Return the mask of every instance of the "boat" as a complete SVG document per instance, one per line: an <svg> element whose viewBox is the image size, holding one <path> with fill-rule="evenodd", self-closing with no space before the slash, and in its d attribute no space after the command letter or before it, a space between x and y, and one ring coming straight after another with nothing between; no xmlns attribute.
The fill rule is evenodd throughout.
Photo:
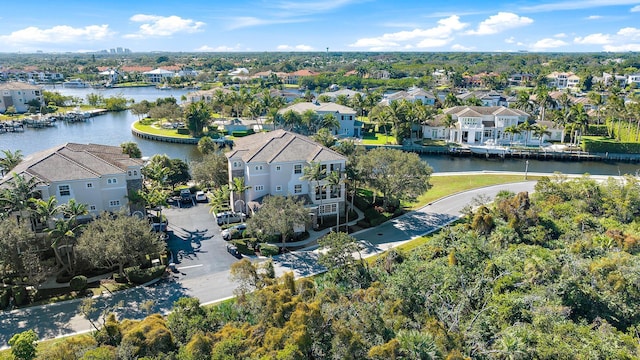
<svg viewBox="0 0 640 360"><path fill-rule="evenodd" d="M511 149L507 147L494 145L480 145L476 146L466 146L470 151L475 154L490 155L503 155L511 153Z"/></svg>
<svg viewBox="0 0 640 360"><path fill-rule="evenodd" d="M74 80L67 81L62 84L64 88L86 88L91 86L86 82L80 79L72 79Z"/></svg>
<svg viewBox="0 0 640 360"><path fill-rule="evenodd" d="M158 87L159 90L170 90L173 88L166 83L164 84L163 85Z"/></svg>

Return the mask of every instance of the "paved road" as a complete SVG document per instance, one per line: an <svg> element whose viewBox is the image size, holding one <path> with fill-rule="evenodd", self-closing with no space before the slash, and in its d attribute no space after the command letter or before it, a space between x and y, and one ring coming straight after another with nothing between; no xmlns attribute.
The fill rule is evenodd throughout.
<svg viewBox="0 0 640 360"><path fill-rule="evenodd" d="M179 273L175 281L163 280L151 286L137 287L98 299L97 308L113 307L120 303L116 310L119 318L141 319L148 314L140 309L143 302L149 299L156 300L152 312L167 313L174 301L183 296L195 296L203 303L208 303L232 296L235 287L229 279L229 267L236 259L226 252L225 243L221 238L218 228L206 205L200 204L195 206L181 209L169 209L164 211L169 220L169 229L175 234L169 241L172 248L177 249L177 266ZM375 228L364 230L353 235L365 245L367 254L380 252L432 231L453 221L460 216L460 212L472 199L482 195L492 199L501 189L516 192L533 190L534 182L494 186L457 194L435 202L415 212L402 216ZM0 313L0 344L5 345L13 334L30 329L34 329L42 340L92 330L90 323L78 314L79 300L65 302ZM293 270L297 276L305 276L324 271L316 262L317 252L309 250L280 255L274 259L277 275Z"/></svg>

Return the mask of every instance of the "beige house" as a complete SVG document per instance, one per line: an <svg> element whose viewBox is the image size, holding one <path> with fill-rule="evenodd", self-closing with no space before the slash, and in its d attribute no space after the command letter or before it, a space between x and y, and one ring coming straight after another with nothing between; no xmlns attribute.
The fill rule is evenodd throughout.
<svg viewBox="0 0 640 360"><path fill-rule="evenodd" d="M79 203L86 204L88 212L94 216L104 211L115 212L128 205L128 194L130 190L142 189L142 178L141 169L144 161L124 155L120 146L111 146L92 144L68 143L26 156L12 171L0 180L0 188L7 187L9 182L13 181L13 172L27 179L35 178L39 183L36 189L42 199L47 200L54 195L60 205L72 199Z"/></svg>
<svg viewBox="0 0 640 360"><path fill-rule="evenodd" d="M40 104L44 104L44 99L42 87L21 82L7 82L5 83L0 83L0 113L5 113L7 109L12 106L15 107L17 113L24 113L28 111L29 107L28 103L33 100L37 100Z"/></svg>
<svg viewBox="0 0 640 360"><path fill-rule="evenodd" d="M244 178L244 183L248 188L240 197L237 193L231 195L232 208L237 211L246 210L252 211L258 208L263 198L270 195L291 195L304 198L306 205L315 216L343 214L345 207L345 190L343 181L338 187L327 186L326 180L315 181L303 180L304 168L315 162L319 162L327 174L333 171L344 172L346 164L346 158L338 153L317 143L308 137L282 130L276 130L271 132L264 132L237 139L232 150L225 154L228 160L229 178L230 185L236 177Z"/></svg>

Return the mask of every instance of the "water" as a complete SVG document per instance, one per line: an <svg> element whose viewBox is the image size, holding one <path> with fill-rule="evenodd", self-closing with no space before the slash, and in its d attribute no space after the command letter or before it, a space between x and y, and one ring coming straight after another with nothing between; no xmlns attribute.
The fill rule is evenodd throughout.
<svg viewBox="0 0 640 360"><path fill-rule="evenodd" d="M195 145L165 143L141 139L134 136L130 131L131 124L139 119L128 111L114 113L110 113L92 118L83 123L71 123L59 122L56 127L40 129L27 128L23 133L0 133L0 150L8 149L12 151L19 150L25 155L70 142L115 145L130 141L137 143L144 156L152 156L156 154L166 154L170 157L188 161L197 160L201 157ZM423 155L422 158L437 172L478 171L488 170L493 171L509 171L524 172L526 164L524 159L485 159L473 157L457 157L430 155ZM528 172L557 172L568 174L618 175L635 174L640 171L640 164L594 162L590 161L574 162L529 160ZM99 93L106 97L121 95L128 99L154 101L158 98L173 96L179 101L182 95L186 94L188 90L159 90L152 87L143 88L109 89L49 89L68 95L84 98L90 93Z"/></svg>

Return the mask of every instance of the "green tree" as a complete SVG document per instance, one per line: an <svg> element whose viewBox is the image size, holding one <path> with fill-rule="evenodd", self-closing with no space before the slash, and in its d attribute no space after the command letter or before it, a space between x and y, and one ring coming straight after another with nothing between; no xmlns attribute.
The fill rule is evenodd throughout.
<svg viewBox="0 0 640 360"><path fill-rule="evenodd" d="M0 159L0 176L3 176L7 174L21 162L23 158L21 150L17 150L12 152L11 150L1 150L3 155Z"/></svg>
<svg viewBox="0 0 640 360"><path fill-rule="evenodd" d="M175 302L171 312L167 318L167 325L177 343L184 345L190 342L193 336L199 333L205 333L213 330L211 322L207 320L207 315L204 309L200 305L198 298L182 297Z"/></svg>
<svg viewBox="0 0 640 360"><path fill-rule="evenodd" d="M226 157L220 151L209 153L204 155L201 161L193 162L190 165L192 176L194 181L205 186L214 188L228 185L228 162Z"/></svg>
<svg viewBox="0 0 640 360"><path fill-rule="evenodd" d="M219 151L219 146L208 136L203 136L198 142L197 147L200 153L204 155L205 155Z"/></svg>
<svg viewBox="0 0 640 360"><path fill-rule="evenodd" d="M294 232L294 228L305 225L308 221L308 211L300 200L296 200L292 197L276 196L270 196L265 198L262 206L247 222L247 229L251 232L259 237L263 237L273 235L280 235L282 243L286 245L287 240L293 236Z"/></svg>
<svg viewBox="0 0 640 360"><path fill-rule="evenodd" d="M36 334L33 330L28 330L21 333L16 334L12 336L8 343L11 347L11 352L13 356L17 359L24 360L31 360L36 358L37 352L36 342L38 338Z"/></svg>
<svg viewBox="0 0 640 360"><path fill-rule="evenodd" d="M128 155L132 158L136 158L138 159L142 157L142 153L137 144L138 143L132 142L126 142L119 144L122 149L123 154L127 154Z"/></svg>
<svg viewBox="0 0 640 360"><path fill-rule="evenodd" d="M318 130L318 131L313 137L314 141L315 141L326 147L330 148L336 143L336 139L332 133L326 128L322 128Z"/></svg>
<svg viewBox="0 0 640 360"><path fill-rule="evenodd" d="M185 112L185 118L186 118L191 135L195 137L199 137L202 136L203 129L207 124L211 117L210 111L206 103L199 101L200 102L190 103Z"/></svg>
<svg viewBox="0 0 640 360"><path fill-rule="evenodd" d="M314 189L312 193L315 194L315 199L320 201L320 208L322 208L323 199L326 197L325 192L326 190L324 185L321 185L321 181L327 176L326 165L323 165L319 162L311 162L308 166L303 167L303 174L300 178L300 180L315 182ZM318 215L322 224L324 219L324 215L319 210Z"/></svg>
<svg viewBox="0 0 640 360"><path fill-rule="evenodd" d="M429 179L431 175L432 171L431 167L421 160L417 154L411 153L406 153L399 150L383 148L377 148L369 151L358 159L357 169L366 183L374 189L381 192L383 197L383 207L388 210L391 205L398 206L400 201L410 201L422 194L430 188Z"/></svg>
<svg viewBox="0 0 640 360"><path fill-rule="evenodd" d="M105 99L104 104L105 102L105 108L109 111L123 111L127 109L128 104L128 100L121 96L114 96L116 97L112 97Z"/></svg>
<svg viewBox="0 0 640 360"><path fill-rule="evenodd" d="M331 232L325 236L321 237L318 241L320 248L320 255L318 262L325 267L340 280L345 280L353 276L353 272L358 266L362 266L362 258L356 259L353 255L360 254L361 246L355 238L343 232Z"/></svg>
<svg viewBox="0 0 640 360"><path fill-rule="evenodd" d="M164 248L164 244L159 238L149 231L149 224L146 219L142 219L121 213L116 216L110 216L106 214L88 224L78 239L76 249L78 256L97 268L106 269L117 267L119 274L124 275L124 265L134 266L146 263L146 256L160 254Z"/></svg>

